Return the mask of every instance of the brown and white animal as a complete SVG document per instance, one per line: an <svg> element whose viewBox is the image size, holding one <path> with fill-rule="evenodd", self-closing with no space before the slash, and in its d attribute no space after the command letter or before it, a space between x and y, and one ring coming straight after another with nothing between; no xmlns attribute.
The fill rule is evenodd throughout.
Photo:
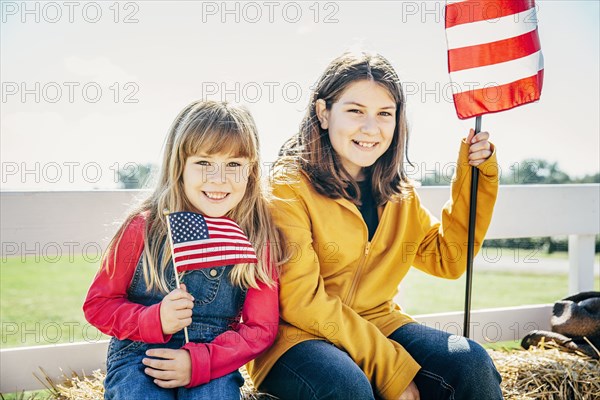
<svg viewBox="0 0 600 400"><path fill-rule="evenodd" d="M521 346L526 349L533 345L537 345L543 338L546 342L553 341L566 351L579 351L595 359L600 359L600 292L591 291L575 294L555 303L553 309L553 315L551 319L551 332L536 330L530 332L521 340ZM590 345L584 338L588 338Z"/></svg>

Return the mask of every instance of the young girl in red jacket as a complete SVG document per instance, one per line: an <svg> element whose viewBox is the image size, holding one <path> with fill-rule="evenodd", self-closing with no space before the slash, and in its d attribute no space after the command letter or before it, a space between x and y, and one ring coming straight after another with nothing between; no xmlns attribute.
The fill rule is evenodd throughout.
<svg viewBox="0 0 600 400"><path fill-rule="evenodd" d="M159 182L152 195L130 214L110 243L100 269L91 286L83 307L86 319L104 333L113 336L108 349L104 399L239 399L243 379L237 369L269 348L275 338L279 316L276 265L283 256L280 246L267 244L281 243L281 238L268 213L268 201L260 182L258 138L253 119L246 110L225 103L197 101L187 106L174 120L167 137ZM181 278L181 288L176 288L167 224L163 212L164 210L197 212L209 217L228 217L237 222L255 248L258 264L242 264L186 271ZM183 327L188 329L190 342L185 343Z"/></svg>

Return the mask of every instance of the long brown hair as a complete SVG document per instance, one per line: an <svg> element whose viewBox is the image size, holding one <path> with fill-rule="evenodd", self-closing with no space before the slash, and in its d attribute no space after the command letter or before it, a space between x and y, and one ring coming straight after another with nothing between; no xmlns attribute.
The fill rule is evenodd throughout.
<svg viewBox="0 0 600 400"><path fill-rule="evenodd" d="M282 165L295 163L306 173L317 192L330 198L345 198L360 205L360 190L358 184L344 168L331 144L327 130L322 129L316 114L316 102L320 99L324 100L328 111L346 89L352 83L363 80L370 80L385 88L395 102L397 119L393 139L387 151L371 166L364 170L371 177L372 191L375 200L379 206L397 197L408 195L412 186L405 171L404 162L408 146L408 130L405 107L405 96L398 76L389 62L382 55L363 53L358 54L349 52L341 55L331 62L314 87L307 111L301 123L299 132L286 142L281 149L277 164Z"/></svg>
<svg viewBox="0 0 600 400"><path fill-rule="evenodd" d="M280 265L285 259L283 237L272 221L268 210L269 196L265 185L261 184L261 178L258 135L253 118L246 109L223 102L207 101L196 101L184 108L175 119L170 128L165 142L163 160L157 185L153 193L134 210L130 214L109 244L107 254L115 245L117 250L125 227L140 214L145 213L146 217L143 258L143 269L145 282L149 289L157 287L164 292L168 292L168 287L165 277L165 269L171 259L170 241L166 241L167 227L163 210L176 211L190 211L194 209L184 193L183 182L183 172L187 158L200 152L207 154L228 153L236 157L248 158L250 162L246 191L240 203L225 215L237 222L244 231L255 248L259 261L257 267L241 264L235 266L231 274L232 282L243 287L258 287L258 280L273 287L277 271L273 270L272 265ZM160 257L162 251L170 257ZM116 250L114 259L116 263Z"/></svg>

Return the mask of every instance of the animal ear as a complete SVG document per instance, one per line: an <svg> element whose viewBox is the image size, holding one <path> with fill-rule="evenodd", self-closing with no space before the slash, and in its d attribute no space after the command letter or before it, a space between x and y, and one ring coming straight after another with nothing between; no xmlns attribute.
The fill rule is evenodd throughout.
<svg viewBox="0 0 600 400"><path fill-rule="evenodd" d="M590 316L600 321L600 298L593 297L583 300L578 303L580 307L584 309ZM600 322L599 323L599 330L600 328Z"/></svg>
<svg viewBox="0 0 600 400"><path fill-rule="evenodd" d="M586 292L581 292L570 296L563 299L563 300L577 302L591 298L600 298L600 291L588 291Z"/></svg>

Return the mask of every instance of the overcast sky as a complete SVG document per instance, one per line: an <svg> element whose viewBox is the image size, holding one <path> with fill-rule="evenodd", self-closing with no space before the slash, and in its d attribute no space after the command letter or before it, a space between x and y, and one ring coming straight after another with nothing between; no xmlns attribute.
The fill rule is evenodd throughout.
<svg viewBox="0 0 600 400"><path fill-rule="evenodd" d="M361 1L341 2L194 2L190 1L74 2L2 1L0 72L2 84L1 125L2 189L62 190L116 187L115 169L144 163L159 163L162 143L170 123L179 111L192 100L203 98L237 101L246 104L255 117L261 137L264 162L273 161L282 142L296 131L306 106L309 90L331 59L349 49L379 52L391 61L403 81L407 94L411 138L409 155L419 170L442 170L455 160L460 140L475 120L459 121L450 96L442 2ZM483 118L483 129L491 132L503 171L524 158L541 158L558 162L560 167L574 177L600 170L599 77L599 1L536 1L540 38L545 61L545 82L540 102Z"/></svg>

